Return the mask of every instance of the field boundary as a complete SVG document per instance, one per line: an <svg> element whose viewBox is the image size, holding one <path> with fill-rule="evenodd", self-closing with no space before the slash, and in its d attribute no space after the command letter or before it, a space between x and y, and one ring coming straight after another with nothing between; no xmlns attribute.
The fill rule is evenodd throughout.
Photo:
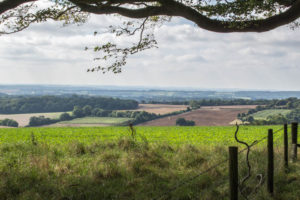
<svg viewBox="0 0 300 200"><path fill-rule="evenodd" d="M188 179L179 181L176 185L162 194L152 199L153 200L159 200L167 195L183 186L188 184L192 181L205 174L228 162L229 164L229 179L230 185L229 189L230 193L230 200L237 200L240 194L244 199L248 200L250 198L248 196L254 192L256 193L259 188L264 184L263 175L258 175L259 182L248 195L245 190L250 188L245 187L244 184L251 175L251 167L249 163L249 155L251 148L266 140L267 140L268 159L267 174L267 190L272 197L274 194L274 147L273 149L274 141L274 135L280 133L283 129L284 143L284 166L285 172L287 172L289 160L288 159L288 124L284 124L283 127L273 132L273 128L268 130L268 135L255 141L250 145L242 141L238 140L237 135L239 128L238 124L235 134L235 138L237 142L246 145L247 147L239 151L237 146L229 146L229 158L223 160L207 168L207 169ZM246 160L248 168L248 172L247 176L242 179L242 181L238 181L238 154L247 151ZM293 162L297 162L297 148L300 147L300 144L297 143L298 129L298 123L294 121L291 125L292 149L292 158Z"/></svg>

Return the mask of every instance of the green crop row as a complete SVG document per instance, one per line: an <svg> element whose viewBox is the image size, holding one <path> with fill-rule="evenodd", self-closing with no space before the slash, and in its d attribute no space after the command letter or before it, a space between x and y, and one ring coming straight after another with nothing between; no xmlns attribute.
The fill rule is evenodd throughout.
<svg viewBox="0 0 300 200"><path fill-rule="evenodd" d="M131 135L131 130L127 127L64 127L54 128L29 128L7 129L0 129L0 143L14 143L31 142L32 135L40 142L50 144L63 144L75 141L88 144L97 141L112 141L120 138L121 137ZM233 126L215 127L146 127L138 126L135 127L136 137L137 140L146 140L151 143L164 143L178 145L183 144L204 145L208 146L217 145L237 145L237 144L234 138L234 133L237 128ZM267 135L268 129L272 129L275 131L283 127L281 126L241 126L238 135L239 139L249 142L261 139ZM278 134L274 137L279 137L283 134Z"/></svg>

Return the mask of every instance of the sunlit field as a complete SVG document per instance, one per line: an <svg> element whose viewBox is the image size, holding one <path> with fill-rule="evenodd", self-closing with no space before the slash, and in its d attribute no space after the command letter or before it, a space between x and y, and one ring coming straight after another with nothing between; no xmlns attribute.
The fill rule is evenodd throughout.
<svg viewBox="0 0 300 200"><path fill-rule="evenodd" d="M237 145L234 139L235 126L227 127L136 127L133 132L127 127L33 128L0 129L0 199L122 199L126 200L171 199L229 199L228 162L228 145ZM274 134L275 166L275 186L276 196L272 199L297 199L300 191L294 189L300 187L300 181L294 178L299 171L297 163L290 164L288 175L283 168L282 130ZM262 173L265 177L267 162L266 141L264 140L251 150L250 157L253 175L247 183L249 188L254 188L257 183L255 174ZM241 126L238 135L240 139L251 143L266 136L269 129L279 130L282 126ZM249 195L253 199L271 199L266 190L266 186L264 183L257 192ZM244 177L247 172L244 153L239 154L239 166L240 178ZM221 161L221 164L202 175L198 175ZM245 147L238 144L240 150Z"/></svg>

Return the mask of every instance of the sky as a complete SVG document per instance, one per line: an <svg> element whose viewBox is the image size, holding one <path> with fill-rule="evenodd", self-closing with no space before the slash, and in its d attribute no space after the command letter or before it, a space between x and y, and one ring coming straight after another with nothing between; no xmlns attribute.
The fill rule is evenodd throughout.
<svg viewBox="0 0 300 200"><path fill-rule="evenodd" d="M72 25L64 27L58 22L50 22L34 25L24 31L15 34L0 36L0 84L52 84L75 85L90 85L103 86L107 85L126 86L166 87L204 88L208 89L217 88L224 89L279 90L300 90L300 29L292 30L286 26L264 33L232 33L228 34L211 32L201 29L189 22L179 18L173 18L171 22L163 25L155 30L159 48L151 49L130 57L122 72L118 74L96 72L88 74L87 69L98 64L93 59L96 55L89 51L84 51L84 47L100 44L104 41L117 40L122 43L126 43L126 39L117 39L111 34L106 32L108 26L120 22L120 17L104 16L91 16L88 22L82 26ZM100 32L98 36L94 36L94 31Z"/></svg>

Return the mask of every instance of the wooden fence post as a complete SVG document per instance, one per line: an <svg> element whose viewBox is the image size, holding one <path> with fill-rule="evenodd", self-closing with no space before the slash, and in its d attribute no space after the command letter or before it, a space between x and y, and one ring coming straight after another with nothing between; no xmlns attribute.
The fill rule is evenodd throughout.
<svg viewBox="0 0 300 200"><path fill-rule="evenodd" d="M286 124L284 124L284 164L285 168L288 168L288 125Z"/></svg>
<svg viewBox="0 0 300 200"><path fill-rule="evenodd" d="M232 146L230 147L229 148L229 170L230 188L230 200L238 200L238 147Z"/></svg>
<svg viewBox="0 0 300 200"><path fill-rule="evenodd" d="M298 128L298 124L297 122L293 122L291 125L292 141L292 149L293 155L292 157L295 162L297 159L297 136Z"/></svg>
<svg viewBox="0 0 300 200"><path fill-rule="evenodd" d="M274 159L273 142L273 131L274 130L270 129L268 131L268 162L267 179L267 186L268 192L272 195L273 195L274 189Z"/></svg>

